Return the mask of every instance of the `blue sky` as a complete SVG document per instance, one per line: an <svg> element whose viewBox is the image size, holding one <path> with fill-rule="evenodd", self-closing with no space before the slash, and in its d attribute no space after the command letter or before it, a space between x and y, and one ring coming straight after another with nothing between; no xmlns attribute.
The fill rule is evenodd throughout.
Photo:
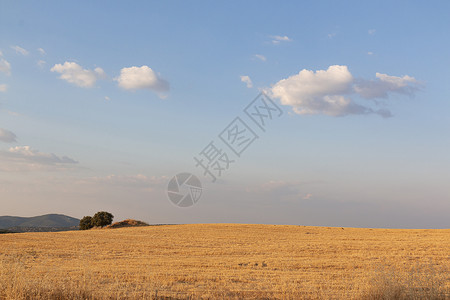
<svg viewBox="0 0 450 300"><path fill-rule="evenodd" d="M449 118L449 35L448 2L392 1L365 2L357 1L271 2L267 1L223 2L114 2L0 1L0 215L36 215L55 212L80 217L102 210L111 211L117 219L135 218L154 223L192 223L225 222L316 225L327 226L433 228L449 226L450 201ZM239 157L234 157L217 136L237 115L254 127L242 110L263 90L283 110L283 116L272 119L265 132L254 126L259 138ZM168 200L166 190L169 180L179 172L191 172L200 179L204 188L201 199L192 208L178 208ZM195 164L194 158L212 141L216 141L236 161L213 183Z"/></svg>

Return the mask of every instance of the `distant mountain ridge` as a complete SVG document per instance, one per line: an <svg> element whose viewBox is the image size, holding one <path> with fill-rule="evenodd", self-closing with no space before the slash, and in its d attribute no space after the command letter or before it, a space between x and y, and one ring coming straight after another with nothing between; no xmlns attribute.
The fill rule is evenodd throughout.
<svg viewBox="0 0 450 300"><path fill-rule="evenodd" d="M64 215L60 214L47 214L42 216L30 217L4 216L0 216L0 229L5 229L15 227L55 227L53 228L71 227L78 226L80 221L79 219Z"/></svg>

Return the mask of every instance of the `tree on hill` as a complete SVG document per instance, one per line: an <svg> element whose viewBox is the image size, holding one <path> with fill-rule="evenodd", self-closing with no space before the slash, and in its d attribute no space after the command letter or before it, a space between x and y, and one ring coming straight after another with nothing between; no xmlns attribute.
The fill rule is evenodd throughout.
<svg viewBox="0 0 450 300"><path fill-rule="evenodd" d="M79 226L80 230L86 230L90 229L94 226L93 223L93 218L90 216L84 216L80 221Z"/></svg>
<svg viewBox="0 0 450 300"><path fill-rule="evenodd" d="M109 225L111 225L114 217L111 213L102 211L101 212L97 212L92 219L92 222L93 226L103 227Z"/></svg>

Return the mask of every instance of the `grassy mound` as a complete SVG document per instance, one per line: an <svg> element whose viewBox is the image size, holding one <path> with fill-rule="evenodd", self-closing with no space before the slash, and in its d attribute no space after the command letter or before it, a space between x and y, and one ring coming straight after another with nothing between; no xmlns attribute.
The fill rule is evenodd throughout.
<svg viewBox="0 0 450 300"><path fill-rule="evenodd" d="M116 222L110 225L105 227L106 228L117 228L130 227L149 226L149 224L138 220L131 219L127 219L119 222Z"/></svg>

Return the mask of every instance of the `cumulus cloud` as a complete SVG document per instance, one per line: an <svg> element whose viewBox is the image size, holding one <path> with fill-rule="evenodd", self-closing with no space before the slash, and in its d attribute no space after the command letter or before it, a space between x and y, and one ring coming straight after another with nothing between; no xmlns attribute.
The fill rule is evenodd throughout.
<svg viewBox="0 0 450 300"><path fill-rule="evenodd" d="M390 117L391 113L385 109L374 109L368 106L356 103L350 96L355 94L367 99L382 98L386 98L388 94L393 92L411 95L418 89L418 83L414 78L409 76L399 77L376 73L377 80L371 80L355 79L349 71L347 66L334 65L325 70L321 70L313 71L304 69L297 74L281 80L274 85L270 91L272 96L280 99L282 105L292 106L294 112L298 114L323 114L333 116L343 116L351 114L378 114L384 117Z"/></svg>
<svg viewBox="0 0 450 300"><path fill-rule="evenodd" d="M0 61L0 71L6 73L8 75L12 74L11 73L11 67L10 63L3 58L1 58Z"/></svg>
<svg viewBox="0 0 450 300"><path fill-rule="evenodd" d="M346 66L333 65L326 70L313 71L304 69L297 74L286 79L282 79L273 86L272 91L273 96L281 100L281 104L292 106L295 112L299 114L317 114L324 113L330 115L342 115L351 111L356 112L365 109L351 102L351 100L343 96L351 90L351 85L353 81L353 77Z"/></svg>
<svg viewBox="0 0 450 300"><path fill-rule="evenodd" d="M371 35L375 34L376 30L374 29L369 29L368 31L369 35Z"/></svg>
<svg viewBox="0 0 450 300"><path fill-rule="evenodd" d="M287 36L282 36L276 35L274 36L270 36L272 39L272 43L275 44L279 44L281 42L290 42L293 40Z"/></svg>
<svg viewBox="0 0 450 300"><path fill-rule="evenodd" d="M11 46L12 49L15 50L16 53L19 54L23 55L25 56L29 54L29 52L25 49L21 47L16 45L17 46Z"/></svg>
<svg viewBox="0 0 450 300"><path fill-rule="evenodd" d="M93 87L98 79L104 78L106 75L102 68L96 68L93 70L83 69L81 66L74 62L67 62L67 61L63 64L55 64L51 69L52 72L56 72L61 74L60 78L68 82L76 85L80 87L84 87L86 88Z"/></svg>
<svg viewBox="0 0 450 300"><path fill-rule="evenodd" d="M165 80L159 77L150 67L144 65L140 67L135 66L127 68L122 68L119 76L116 80L121 88L128 90L149 89L158 92L165 92L169 91L169 83Z"/></svg>
<svg viewBox="0 0 450 300"><path fill-rule="evenodd" d="M376 80L369 80L361 79L357 81L354 87L355 92L367 99L382 98L387 98L389 93L398 93L412 96L419 88L420 84L415 78L406 75L402 77L392 76L386 74L376 73Z"/></svg>
<svg viewBox="0 0 450 300"><path fill-rule="evenodd" d="M266 61L267 59L264 55L258 54L253 55L256 56L254 57L262 61Z"/></svg>
<svg viewBox="0 0 450 300"><path fill-rule="evenodd" d="M253 86L252 79L251 81L250 77L245 75L246 76L240 76L241 81L245 83L246 83L247 88L252 88Z"/></svg>
<svg viewBox="0 0 450 300"><path fill-rule="evenodd" d="M41 55L45 55L46 53L44 49L42 48L37 48L37 50Z"/></svg>
<svg viewBox="0 0 450 300"><path fill-rule="evenodd" d="M0 128L0 141L8 143L16 142L16 135L12 132L8 130Z"/></svg>
<svg viewBox="0 0 450 300"><path fill-rule="evenodd" d="M0 84L0 92L6 92L7 90L7 85L5 84Z"/></svg>

